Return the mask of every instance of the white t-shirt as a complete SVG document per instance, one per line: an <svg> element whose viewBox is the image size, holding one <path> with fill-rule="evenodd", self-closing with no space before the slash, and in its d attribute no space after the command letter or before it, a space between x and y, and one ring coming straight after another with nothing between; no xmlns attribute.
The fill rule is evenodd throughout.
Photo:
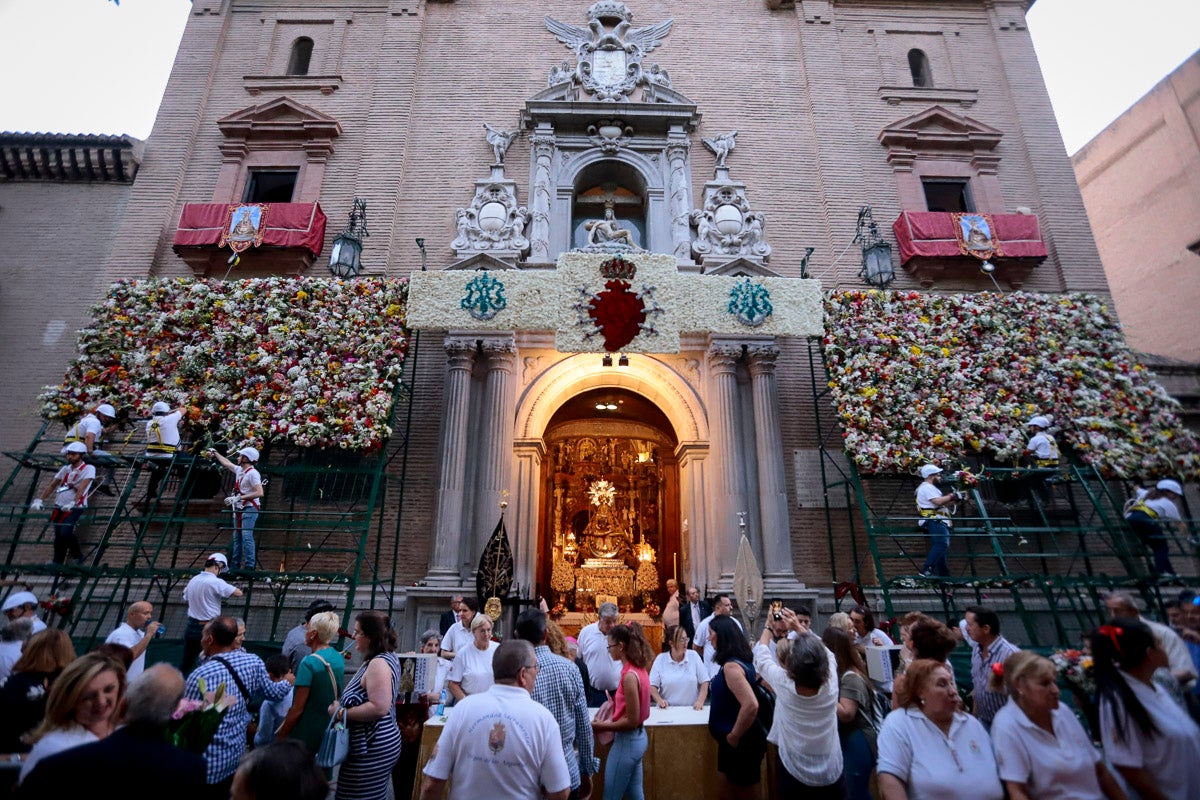
<svg viewBox="0 0 1200 800"><path fill-rule="evenodd" d="M1028 442L1026 449L1034 454L1037 459L1048 460L1059 459L1059 452L1055 440L1050 436L1044 432L1040 432L1031 437Z"/></svg>
<svg viewBox="0 0 1200 800"><path fill-rule="evenodd" d="M896 709L886 716L879 734L877 772L891 774L906 784L908 800L958 800L965 797L974 800L1003 800L1004 794L988 734L978 719L961 712L955 713L949 736L945 734L918 709Z"/></svg>
<svg viewBox="0 0 1200 800"><path fill-rule="evenodd" d="M1121 671L1122 676L1159 730L1159 735L1149 739L1145 737L1132 719L1126 715L1122 717L1124 737L1118 739L1115 723L1116 715L1112 704L1102 699L1099 706L1099 719L1105 755L1113 765L1146 770L1156 781L1161 792L1171 800L1194 800L1200 796L1200 729L1180 706L1162 689L1147 685Z"/></svg>
<svg viewBox="0 0 1200 800"><path fill-rule="evenodd" d="M173 449L179 446L180 438L178 426L182 418L182 413L177 410L171 413L160 416L152 417L146 424L146 441L148 445L163 445Z"/></svg>
<svg viewBox="0 0 1200 800"><path fill-rule="evenodd" d="M199 621L206 622L221 615L221 600L232 595L237 589L212 573L205 570L191 579L185 588L183 596L188 605L188 616Z"/></svg>
<svg viewBox="0 0 1200 800"><path fill-rule="evenodd" d="M598 622L585 626L580 632L578 638L579 650L588 670L588 679L594 688L603 691L616 691L620 678L621 662L614 660L609 656L607 636L600 632Z"/></svg>
<svg viewBox="0 0 1200 800"><path fill-rule="evenodd" d="M777 705L773 724L767 740L777 745L780 759L789 773L806 786L819 787L833 784L843 772L843 756L839 738L836 712L839 696L839 685L834 654L826 648L828 666L827 679L815 696L805 696L798 693L786 670L775 660L765 645L758 643L753 647L754 665L760 676L776 689Z"/></svg>
<svg viewBox="0 0 1200 800"><path fill-rule="evenodd" d="M76 466L65 465L56 472L54 479L58 486L54 502L57 507L65 509L70 508L77 503L82 507L87 507L87 496L81 493L85 481L95 481L96 471L94 466L81 462Z"/></svg>
<svg viewBox="0 0 1200 800"><path fill-rule="evenodd" d="M551 794L570 788L570 778L562 746L558 724L551 712L535 701L522 687L494 684L488 691L468 697L452 709L433 756L424 769L424 774L439 780L450 780L449 800L525 800L542 796L542 789Z"/></svg>
<svg viewBox="0 0 1200 800"><path fill-rule="evenodd" d="M1102 798L1102 794L1095 766L1101 757L1071 710L1061 704L1052 713L1053 735L1033 723L1014 701L1010 700L994 717L990 734L1001 780L1025 784L1030 795L1041 800L1074 800L1078 798Z"/></svg>
<svg viewBox="0 0 1200 800"><path fill-rule="evenodd" d="M946 493L935 484L923 481L916 490L916 505L919 510L935 510L945 523L950 524L950 510L948 506L938 507L931 500L942 497ZM926 523L924 518L917 523L922 526Z"/></svg>
<svg viewBox="0 0 1200 800"><path fill-rule="evenodd" d="M19 775L18 783L24 780L40 760L81 745L99 741L98 737L84 727L72 723L68 728L50 732L36 742L22 766Z"/></svg>
<svg viewBox="0 0 1200 800"><path fill-rule="evenodd" d="M11 642L0 642L0 685L4 682L11 673L13 666L20 657L24 643L20 641L13 641Z"/></svg>
<svg viewBox="0 0 1200 800"><path fill-rule="evenodd" d="M473 636L468 628L464 627L460 621L457 621L448 628L446 633L443 638L441 648L443 650L456 653L473 643Z"/></svg>
<svg viewBox="0 0 1200 800"><path fill-rule="evenodd" d="M144 639L145 631L133 629L127 622L123 622L106 638L105 642L122 645L132 649ZM145 651L135 658L127 672L126 678L127 682L132 681L143 672L145 665Z"/></svg>
<svg viewBox="0 0 1200 800"><path fill-rule="evenodd" d="M235 486L237 494L242 495L248 494L256 487L261 486L261 477L258 471L253 467L246 468L238 467L235 473ZM261 498L255 496L254 498L237 502L234 507L239 509L243 508L258 509L261 504Z"/></svg>
<svg viewBox="0 0 1200 800"><path fill-rule="evenodd" d="M32 634L36 634L48 628L45 622L35 615L32 617L33 621L32 626Z"/></svg>
<svg viewBox="0 0 1200 800"><path fill-rule="evenodd" d="M1169 670L1174 674L1187 673L1195 677L1197 673L1196 667L1181 637L1168 626L1142 617L1141 621L1152 630L1160 646L1168 656Z"/></svg>
<svg viewBox="0 0 1200 800"><path fill-rule="evenodd" d="M494 684L492 662L494 654L499 644L495 642L489 642L486 650L480 650L473 643L458 650L447 675L447 680L458 682L465 693L469 695L484 692Z"/></svg>
<svg viewBox="0 0 1200 800"><path fill-rule="evenodd" d="M702 621L696 630L696 635L693 646L703 644L703 661L709 676L710 681L720 668L715 661L715 648L709 641L709 629L712 621L716 615L711 614ZM744 631L742 624L733 615L728 615L737 625L739 629Z"/></svg>
<svg viewBox="0 0 1200 800"><path fill-rule="evenodd" d="M672 706L691 706L697 700L700 684L709 682L710 678L699 655L689 647L684 654L684 659L680 662L676 662L669 652L659 654L654 661L649 674L650 685L658 689L659 694Z"/></svg>
<svg viewBox="0 0 1200 800"><path fill-rule="evenodd" d="M70 443L76 441L87 444L87 437L90 433L94 436L93 443L93 451L98 447L102 439L103 427L98 418L93 414L87 414L68 430L65 437L65 442ZM65 444L61 452L66 453Z"/></svg>
<svg viewBox="0 0 1200 800"><path fill-rule="evenodd" d="M1177 521L1181 519L1179 511L1173 501L1166 497L1160 497L1155 499L1143 499L1142 502L1146 507L1156 512L1158 519Z"/></svg>

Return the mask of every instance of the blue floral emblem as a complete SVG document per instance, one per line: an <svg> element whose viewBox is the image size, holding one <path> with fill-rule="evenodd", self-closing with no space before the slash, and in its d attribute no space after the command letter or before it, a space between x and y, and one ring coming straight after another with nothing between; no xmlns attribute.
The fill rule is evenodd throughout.
<svg viewBox="0 0 1200 800"><path fill-rule="evenodd" d="M744 324L750 326L759 326L773 313L773 307L770 301L769 291L761 284L752 282L750 278L744 277L736 282L731 290L728 311Z"/></svg>
<svg viewBox="0 0 1200 800"><path fill-rule="evenodd" d="M507 303L504 293L504 285L500 280L490 276L488 271L484 271L466 284L466 294L460 302L460 307L465 310L474 318L478 320L489 320L495 317L498 312L506 308Z"/></svg>

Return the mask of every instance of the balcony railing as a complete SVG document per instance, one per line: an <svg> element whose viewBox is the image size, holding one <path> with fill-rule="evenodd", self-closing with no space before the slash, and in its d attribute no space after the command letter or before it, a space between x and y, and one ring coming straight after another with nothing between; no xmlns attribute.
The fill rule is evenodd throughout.
<svg viewBox="0 0 1200 800"><path fill-rule="evenodd" d="M893 226L899 248L901 264L927 288L939 278L960 279L977 277L982 259L970 253L973 245L967 242L962 223L956 222L955 214L939 212L902 212ZM1018 289L1032 269L1047 257L1047 250L1041 234L1038 218L1031 214L981 214L991 228L992 240L998 247L988 259L996 267L995 276Z"/></svg>

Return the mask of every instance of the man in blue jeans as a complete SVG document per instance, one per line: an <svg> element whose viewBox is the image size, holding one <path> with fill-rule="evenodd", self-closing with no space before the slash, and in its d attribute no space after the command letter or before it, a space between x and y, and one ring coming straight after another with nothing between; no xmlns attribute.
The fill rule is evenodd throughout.
<svg viewBox="0 0 1200 800"><path fill-rule="evenodd" d="M225 499L225 504L232 508L234 519L234 526L232 546L232 570L254 570L256 563L256 550L254 538L254 529L258 516L264 491L261 477L255 466L259 458L259 451L253 447L244 447L237 451L238 461L237 465L211 448L205 453L234 473L234 492Z"/></svg>
<svg viewBox="0 0 1200 800"><path fill-rule="evenodd" d="M933 464L925 464L920 469L921 482L916 492L916 501L918 512L921 518L918 524L929 535L931 542L929 553L920 574L929 577L935 576L946 577L950 575L947 557L950 542L951 518L954 503L960 498L955 490L945 494L937 487L938 477L944 470Z"/></svg>

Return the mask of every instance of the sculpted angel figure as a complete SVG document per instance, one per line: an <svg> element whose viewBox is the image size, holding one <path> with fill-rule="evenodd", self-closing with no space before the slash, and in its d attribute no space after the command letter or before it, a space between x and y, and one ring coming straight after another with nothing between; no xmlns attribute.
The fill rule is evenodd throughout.
<svg viewBox="0 0 1200 800"><path fill-rule="evenodd" d="M711 138L702 138L703 143L716 157L716 166L723 168L726 166L726 160L730 152L734 150L735 146L735 139L739 131L735 130L730 133Z"/></svg>
<svg viewBox="0 0 1200 800"><path fill-rule="evenodd" d="M519 131L509 132L494 128L488 124L484 123L486 141L493 149L496 164L503 164L504 156L511 144L519 134Z"/></svg>

